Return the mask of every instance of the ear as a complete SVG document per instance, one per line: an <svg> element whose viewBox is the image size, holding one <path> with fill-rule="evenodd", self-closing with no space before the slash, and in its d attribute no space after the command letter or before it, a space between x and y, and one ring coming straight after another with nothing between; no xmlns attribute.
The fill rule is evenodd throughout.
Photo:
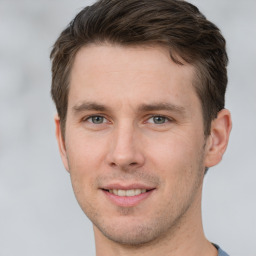
<svg viewBox="0 0 256 256"><path fill-rule="evenodd" d="M231 116L230 112L226 109L222 109L218 114L217 118L212 121L211 128L211 133L207 140L206 154L205 161L205 166L207 167L211 167L218 164L222 159L222 157L227 147L232 126Z"/></svg>
<svg viewBox="0 0 256 256"><path fill-rule="evenodd" d="M66 170L69 172L69 168L67 154L66 152L65 141L61 131L60 119L58 115L57 114L54 118L55 124L55 133L58 144L59 150L61 157L63 163Z"/></svg>

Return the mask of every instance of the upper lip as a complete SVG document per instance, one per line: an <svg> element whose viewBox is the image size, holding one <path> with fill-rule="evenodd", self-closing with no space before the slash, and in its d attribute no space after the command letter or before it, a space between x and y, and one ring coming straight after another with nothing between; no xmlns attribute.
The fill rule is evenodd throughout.
<svg viewBox="0 0 256 256"><path fill-rule="evenodd" d="M150 190L155 189L155 187L143 184L137 183L130 184L126 184L112 183L114 184L110 184L102 187L102 189L109 190L117 189L118 190L124 190L139 189L143 189Z"/></svg>

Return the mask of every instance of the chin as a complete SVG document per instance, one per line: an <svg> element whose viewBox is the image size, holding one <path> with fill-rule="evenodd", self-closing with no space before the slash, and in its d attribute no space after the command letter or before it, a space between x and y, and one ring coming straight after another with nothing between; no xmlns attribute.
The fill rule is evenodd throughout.
<svg viewBox="0 0 256 256"><path fill-rule="evenodd" d="M152 242L156 240L163 234L167 231L165 223L159 223L155 222L154 224L150 223L143 223L140 221L135 222L129 221L126 223L121 223L117 221L113 224L109 224L111 223L105 224L101 223L101 225L94 224L103 235L108 239L116 243L128 246L136 246L136 247L145 245Z"/></svg>
<svg viewBox="0 0 256 256"><path fill-rule="evenodd" d="M101 231L105 237L106 237L110 240L119 244L121 244L129 246L137 246L146 244L154 240L157 236L156 234L153 234L152 230L138 226L139 227L134 228L134 230L115 230L107 231L101 230Z"/></svg>

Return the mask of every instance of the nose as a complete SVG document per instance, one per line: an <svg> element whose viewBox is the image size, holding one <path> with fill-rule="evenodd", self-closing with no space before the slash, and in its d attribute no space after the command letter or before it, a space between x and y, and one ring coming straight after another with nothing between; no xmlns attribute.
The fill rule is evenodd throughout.
<svg viewBox="0 0 256 256"><path fill-rule="evenodd" d="M145 159L142 149L141 136L134 126L126 124L123 125L120 125L115 128L112 134L110 144L109 151L107 155L107 161L109 165L113 167L117 167L122 170L127 171L133 170L144 165Z"/></svg>

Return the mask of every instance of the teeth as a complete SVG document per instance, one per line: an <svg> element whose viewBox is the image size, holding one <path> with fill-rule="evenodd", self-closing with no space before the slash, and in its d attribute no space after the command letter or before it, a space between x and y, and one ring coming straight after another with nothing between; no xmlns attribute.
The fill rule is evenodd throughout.
<svg viewBox="0 0 256 256"><path fill-rule="evenodd" d="M146 189L136 189L126 190L122 190L112 189L114 190L109 190L110 193L120 196L128 196L126 197L138 195L142 193L145 193L146 191Z"/></svg>
<svg viewBox="0 0 256 256"><path fill-rule="evenodd" d="M117 192L118 196L126 196L126 191L124 190L118 190Z"/></svg>

